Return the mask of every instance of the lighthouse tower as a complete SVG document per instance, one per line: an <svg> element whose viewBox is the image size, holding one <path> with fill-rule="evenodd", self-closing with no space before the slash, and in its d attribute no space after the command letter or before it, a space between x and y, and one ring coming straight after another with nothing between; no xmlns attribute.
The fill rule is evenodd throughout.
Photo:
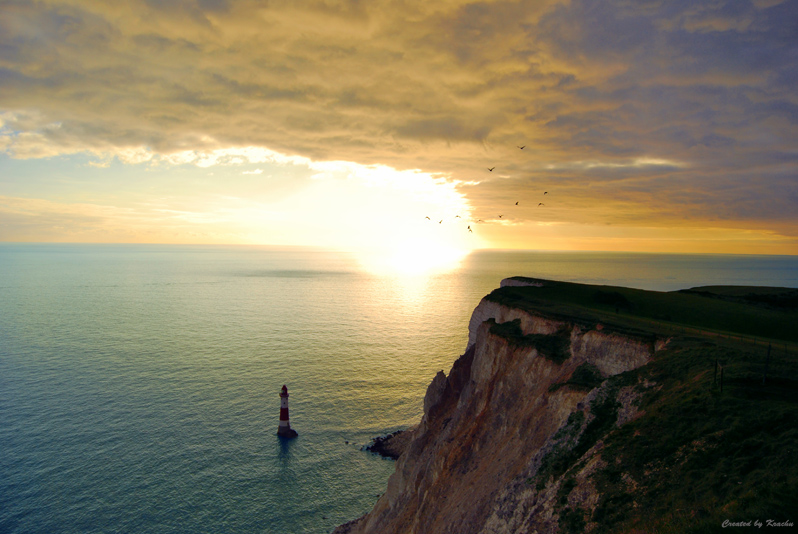
<svg viewBox="0 0 798 534"><path fill-rule="evenodd" d="M286 385L283 385L280 395L281 400L280 415L277 435L279 436L289 438L293 438L298 436L297 432L290 428L289 418L288 401L289 394L288 394Z"/></svg>

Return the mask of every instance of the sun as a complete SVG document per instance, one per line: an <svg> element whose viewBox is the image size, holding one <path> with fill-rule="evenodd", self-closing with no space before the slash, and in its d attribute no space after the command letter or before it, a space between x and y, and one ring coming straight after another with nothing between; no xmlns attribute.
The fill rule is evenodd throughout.
<svg viewBox="0 0 798 534"><path fill-rule="evenodd" d="M426 275L449 271L457 268L470 250L453 244L428 238L419 238L411 240L405 240L390 246L374 247L357 251L357 257L364 270L374 274L386 275L409 276Z"/></svg>
<svg viewBox="0 0 798 534"><path fill-rule="evenodd" d="M254 150L247 152L235 152L236 156L270 170L259 174L265 176L251 183L253 195L232 197L220 195L207 199L214 215L199 221L224 229L228 235L240 234L245 243L268 245L309 246L355 252L365 270L372 272L399 274L417 274L455 268L469 251L483 247L484 243L472 216L473 209L460 187L461 182L447 175L431 174L416 170L397 170L384 165L365 165L343 161L279 161L270 167L260 159L272 158L268 153L257 159ZM218 157L231 157L231 152Z"/></svg>

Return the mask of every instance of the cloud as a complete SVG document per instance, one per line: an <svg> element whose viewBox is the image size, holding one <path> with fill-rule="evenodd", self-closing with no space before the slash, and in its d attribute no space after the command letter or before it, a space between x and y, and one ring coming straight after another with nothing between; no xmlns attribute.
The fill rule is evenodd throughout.
<svg viewBox="0 0 798 534"><path fill-rule="evenodd" d="M266 162L313 164L334 160L421 170L460 184L477 216L492 217L510 200L552 188L551 211L518 215L541 223L592 222L599 224L681 224L698 220L767 228L788 233L798 222L795 186L798 138L798 41L794 31L798 17L790 2L762 1L674 2L517 1L373 2L275 2L190 0L118 2L5 1L0 19L0 150L15 158L42 158L88 152L100 166L112 161L158 165L192 164L205 167Z"/></svg>

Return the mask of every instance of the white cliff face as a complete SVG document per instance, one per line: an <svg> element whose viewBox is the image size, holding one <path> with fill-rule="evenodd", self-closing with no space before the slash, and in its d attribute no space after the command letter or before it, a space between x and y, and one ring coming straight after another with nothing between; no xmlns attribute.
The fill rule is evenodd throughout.
<svg viewBox="0 0 798 534"><path fill-rule="evenodd" d="M556 477L541 487L529 482L537 477L547 455L573 444L593 416L591 406L608 395L620 395L605 383L591 390L565 386L552 388L552 384L565 384L577 368L589 362L605 379L648 363L655 349L655 340L638 339L561 320L550 319L483 299L474 311L469 326L469 341L466 353L455 362L447 377L442 371L432 380L424 400L424 415L406 451L400 456L386 492L368 515L335 531L341 533L419 534L444 532L471 533L557 532L559 518L557 505L561 482ZM522 335L535 334L563 338L567 357L561 364L541 354L533 344L522 345L491 331L491 325L518 319ZM602 462L591 458L598 446L583 454L586 464L576 476L576 486L568 499L595 506L597 498L589 476ZM635 417L634 395L627 391L623 395L624 421ZM571 417L578 411L582 419Z"/></svg>
<svg viewBox="0 0 798 534"><path fill-rule="evenodd" d="M537 281L533 279L529 279L521 280L510 278L508 278L501 281L500 287L543 287L544 283L543 281Z"/></svg>
<svg viewBox="0 0 798 534"><path fill-rule="evenodd" d="M648 362L654 349L653 343L647 340L631 338L623 335L596 330L590 330L583 332L576 327L572 333L571 346L574 357L584 360L596 366L605 377L619 374L640 367Z"/></svg>
<svg viewBox="0 0 798 534"><path fill-rule="evenodd" d="M527 334L553 334L564 326L565 322L550 320L539 317L535 317L523 311L492 302L483 298L472 314L469 324L469 338L466 350L475 344L479 327L489 319L493 319L498 323L509 322L520 318L522 333Z"/></svg>

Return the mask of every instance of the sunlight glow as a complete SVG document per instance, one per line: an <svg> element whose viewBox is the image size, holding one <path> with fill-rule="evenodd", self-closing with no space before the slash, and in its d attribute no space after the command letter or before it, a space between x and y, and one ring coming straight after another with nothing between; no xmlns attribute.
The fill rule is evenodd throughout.
<svg viewBox="0 0 798 534"><path fill-rule="evenodd" d="M414 170L399 171L383 165L366 166L344 161L309 162L307 166L313 173L303 187L280 199L238 199L239 206L227 211L240 228L247 228L248 242L256 243L303 244L328 246L356 251L364 267L372 273L415 274L454 268L469 251L484 245L472 226L470 205L457 188L458 182Z"/></svg>
<svg viewBox="0 0 798 534"><path fill-rule="evenodd" d="M391 248L384 248L362 249L357 254L358 259L365 270L374 274L381 274L407 276L425 275L453 270L459 266L461 262L470 251L427 240L408 241Z"/></svg>
<svg viewBox="0 0 798 534"><path fill-rule="evenodd" d="M452 268L468 251L486 246L471 215L472 208L459 188L460 183L448 176L421 172L415 169L399 170L383 165L365 165L344 161L314 161L257 147L239 147L211 150L190 150L169 154L157 154L144 147L118 150L113 154L87 152L84 166L98 169L97 173L119 171L121 165L144 165L143 180L148 180L155 195L142 194L128 199L98 196L90 203L76 199L35 205L23 198L15 199L15 205L24 205L37 214L47 211L49 226L38 230L37 240L93 242L97 241L223 243L318 246L348 250L367 250L361 256L369 271L410 274ZM93 214L91 206L102 207L102 218L80 216ZM164 185L163 176L175 177L173 186ZM72 229L67 233L53 230L62 227ZM203 189L195 192L194 185L202 183Z"/></svg>

